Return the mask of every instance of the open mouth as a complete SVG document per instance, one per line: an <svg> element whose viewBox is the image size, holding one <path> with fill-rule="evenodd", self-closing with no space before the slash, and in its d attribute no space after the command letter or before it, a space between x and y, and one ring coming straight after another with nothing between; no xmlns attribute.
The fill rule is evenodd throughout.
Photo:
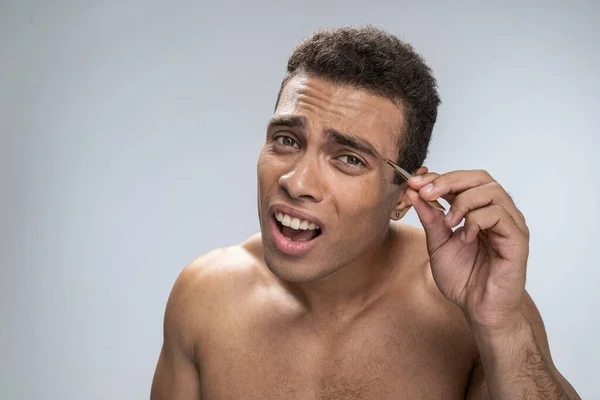
<svg viewBox="0 0 600 400"><path fill-rule="evenodd" d="M314 223L294 217L288 215L280 212L277 212L274 216L278 228L282 235L291 241L300 242L307 242L313 240L321 234L321 228Z"/></svg>

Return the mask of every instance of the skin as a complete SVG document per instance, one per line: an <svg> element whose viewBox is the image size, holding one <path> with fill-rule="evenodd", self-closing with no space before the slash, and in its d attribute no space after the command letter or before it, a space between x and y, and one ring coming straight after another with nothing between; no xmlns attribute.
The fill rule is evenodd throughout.
<svg viewBox="0 0 600 400"><path fill-rule="evenodd" d="M486 171L455 171L440 175L421 167L407 185L394 185L392 169L383 162L386 157L394 160L404 119L401 106L360 89L341 86L313 77L299 75L288 82L267 131L265 143L258 162L258 203L261 232L236 246L210 251L185 268L174 285L165 313L164 341L152 385L151 399L396 399L400 398L489 399L576 399L580 398L553 365L541 316L524 288L529 236L525 220L503 188ZM317 245L302 257L283 255L274 245L271 229L272 207L281 203L317 218L323 230ZM411 206L417 211L423 230L398 222ZM442 197L452 205L450 219L424 201ZM340 134L371 146L371 151L351 145L352 141L340 140ZM464 217L465 227L451 231Z"/></svg>

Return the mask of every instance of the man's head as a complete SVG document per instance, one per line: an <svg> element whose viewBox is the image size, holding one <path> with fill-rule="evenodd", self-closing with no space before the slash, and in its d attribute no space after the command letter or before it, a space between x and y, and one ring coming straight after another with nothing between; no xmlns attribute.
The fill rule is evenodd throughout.
<svg viewBox="0 0 600 400"><path fill-rule="evenodd" d="M392 170L383 163L385 158L394 159L407 170L416 171L425 159L439 103L435 79L419 55L407 44L384 31L369 28L346 28L318 32L298 45L288 61L287 74L282 83L274 115L269 124L266 141L258 162L259 188L259 211L266 261L273 272L287 280L310 281L327 275L350 263L367 262L371 252L383 242L389 226L389 220L404 214L410 204ZM291 220L291 228L286 214L301 221ZM311 221L322 229L301 229L313 227Z"/></svg>

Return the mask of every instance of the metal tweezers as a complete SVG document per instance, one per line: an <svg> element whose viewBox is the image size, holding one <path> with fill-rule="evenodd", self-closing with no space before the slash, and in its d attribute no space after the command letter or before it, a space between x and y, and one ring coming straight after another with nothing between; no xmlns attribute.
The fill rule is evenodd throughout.
<svg viewBox="0 0 600 400"><path fill-rule="evenodd" d="M412 175L395 163L388 159L386 159L387 164L389 164L405 181L409 181L407 180L412 177ZM426 201L434 208L445 212L446 211L444 207L437 201L435 200L431 200L433 201Z"/></svg>

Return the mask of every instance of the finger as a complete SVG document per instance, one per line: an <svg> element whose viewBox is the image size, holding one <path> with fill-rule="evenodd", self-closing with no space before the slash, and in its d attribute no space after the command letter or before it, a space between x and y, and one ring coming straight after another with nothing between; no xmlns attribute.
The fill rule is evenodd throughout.
<svg viewBox="0 0 600 400"><path fill-rule="evenodd" d="M431 182L435 179L441 175L437 173L430 172L425 174L417 175L413 175L408 181L409 187L417 191L422 187Z"/></svg>
<svg viewBox="0 0 600 400"><path fill-rule="evenodd" d="M460 193L468 189L495 181L487 172L482 170L466 171L459 170L440 175L436 178L418 189L422 197L426 200L433 200L442 197L448 200L447 197L453 200Z"/></svg>
<svg viewBox="0 0 600 400"><path fill-rule="evenodd" d="M456 226L468 213L480 208L492 205L502 205L508 212L515 221L518 227L524 232L528 231L523 215L517 208L512 199L499 183L493 181L469 189L457 195L454 201L452 202L451 207L445 219L446 224L451 228Z"/></svg>
<svg viewBox="0 0 600 400"><path fill-rule="evenodd" d="M424 200L420 197L419 193L409 188L407 190L407 194L422 224L426 234L427 244L430 254L434 252L450 238L452 234L452 230L444 223L444 213L441 211L433 208Z"/></svg>
<svg viewBox="0 0 600 400"><path fill-rule="evenodd" d="M412 177L408 180L409 187L417 191L431 183L441 175L437 173L427 173L420 175L416 175ZM438 200L439 197L443 198L451 204L453 202L456 195L452 193L447 194L433 198L428 197L427 200ZM425 189L424 193L428 191Z"/></svg>
<svg viewBox="0 0 600 400"><path fill-rule="evenodd" d="M502 205L490 205L490 206L478 209L469 213L465 218L465 223L461 235L461 240L466 243L469 243L476 239L479 233L483 231L487 231L505 238L512 238L522 236L523 232L519 229L514 219Z"/></svg>

